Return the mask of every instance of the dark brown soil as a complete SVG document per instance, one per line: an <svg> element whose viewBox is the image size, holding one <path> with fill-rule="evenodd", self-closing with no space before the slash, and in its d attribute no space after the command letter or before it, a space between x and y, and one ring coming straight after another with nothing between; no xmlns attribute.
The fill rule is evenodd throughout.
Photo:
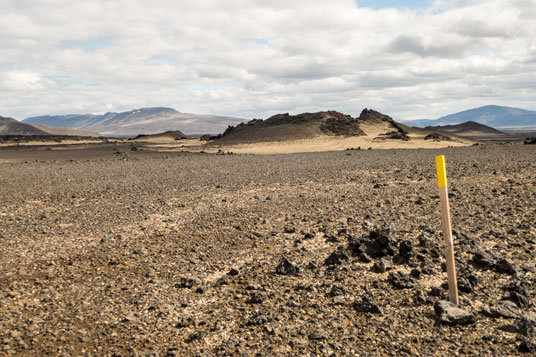
<svg viewBox="0 0 536 357"><path fill-rule="evenodd" d="M102 145L62 149L0 148L0 161L15 158L21 162L0 163L0 353L6 355L154 355L161 356L266 355L396 356L401 355L518 355L534 346L535 277L536 217L536 145L486 145L438 150L374 150L266 156L163 153L130 150L130 145ZM446 156L463 319L453 320L436 314L450 307L434 303L447 298L446 276L441 267L443 251L434 158L438 153ZM36 159L21 161L35 154Z"/></svg>

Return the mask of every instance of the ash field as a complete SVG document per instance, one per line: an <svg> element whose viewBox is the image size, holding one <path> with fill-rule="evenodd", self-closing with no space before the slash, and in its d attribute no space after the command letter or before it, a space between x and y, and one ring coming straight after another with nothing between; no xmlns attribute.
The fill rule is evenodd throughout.
<svg viewBox="0 0 536 357"><path fill-rule="evenodd" d="M111 143L92 146L66 146L53 150L28 146L0 151L0 355L120 356L313 355L353 356L508 355L536 353L535 274L536 218L536 145L496 144L437 149L354 150L280 155L223 155L169 151L134 150L131 143ZM434 155L446 155L460 297L459 310L440 302L447 299L440 217Z"/></svg>

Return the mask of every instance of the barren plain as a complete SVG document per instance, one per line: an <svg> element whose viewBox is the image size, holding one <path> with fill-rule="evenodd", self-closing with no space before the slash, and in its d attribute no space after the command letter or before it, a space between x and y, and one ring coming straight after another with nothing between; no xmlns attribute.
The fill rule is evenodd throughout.
<svg viewBox="0 0 536 357"><path fill-rule="evenodd" d="M305 355L315 356L510 355L536 352L535 341L536 145L492 144L453 148L429 149L356 150L278 155L222 155L139 149L134 143L116 143L77 146L0 148L0 355L122 356ZM439 301L447 299L434 155L446 155L461 304L456 316L447 315Z"/></svg>

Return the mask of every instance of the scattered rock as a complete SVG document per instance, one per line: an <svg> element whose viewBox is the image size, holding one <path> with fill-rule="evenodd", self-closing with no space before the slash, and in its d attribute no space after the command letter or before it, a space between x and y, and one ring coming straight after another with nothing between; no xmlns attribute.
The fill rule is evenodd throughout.
<svg viewBox="0 0 536 357"><path fill-rule="evenodd" d="M519 270L517 266L509 259L500 259L495 265L494 267L497 272L500 273L511 275L516 274Z"/></svg>
<svg viewBox="0 0 536 357"><path fill-rule="evenodd" d="M399 248L399 253L404 259L409 260L414 254L414 249L412 244L410 240L405 240L400 243Z"/></svg>
<svg viewBox="0 0 536 357"><path fill-rule="evenodd" d="M365 295L362 296L353 302L353 307L357 312L364 313L368 313L377 314L381 315L382 313L381 309Z"/></svg>
<svg viewBox="0 0 536 357"><path fill-rule="evenodd" d="M257 311L252 315L247 318L245 322L247 326L258 326L272 321L272 318L266 316L261 312Z"/></svg>
<svg viewBox="0 0 536 357"><path fill-rule="evenodd" d="M325 265L339 265L343 263L344 262L348 262L351 258L350 252L349 252L343 247L339 247L336 251L332 253L327 257L325 261Z"/></svg>
<svg viewBox="0 0 536 357"><path fill-rule="evenodd" d="M447 301L442 300L435 303L434 306L434 310L439 317L439 323L446 325L452 326L459 325L465 325L472 324L476 322L475 316L472 312L462 309L458 307L454 304Z"/></svg>
<svg viewBox="0 0 536 357"><path fill-rule="evenodd" d="M201 284L201 280L197 278L186 277L182 277L179 284L176 284L176 287L185 288L191 288L193 287Z"/></svg>
<svg viewBox="0 0 536 357"><path fill-rule="evenodd" d="M476 252L473 256L472 260L470 262L477 267L487 270L493 269L499 258L495 252L490 250L486 250L488 251L482 251Z"/></svg>
<svg viewBox="0 0 536 357"><path fill-rule="evenodd" d="M263 294L258 291L256 291L252 293L247 301L248 303L253 304L258 304L262 303L264 299Z"/></svg>
<svg viewBox="0 0 536 357"><path fill-rule="evenodd" d="M308 338L311 340L322 340L326 339L326 332L322 329L315 329L309 333Z"/></svg>
<svg viewBox="0 0 536 357"><path fill-rule="evenodd" d="M284 233L293 234L291 233L296 233L297 230L295 226L285 226L284 229Z"/></svg>
<svg viewBox="0 0 536 357"><path fill-rule="evenodd" d="M328 294L329 297L333 297L341 295L344 295L346 292L344 288L338 285L333 285L331 289Z"/></svg>
<svg viewBox="0 0 536 357"><path fill-rule="evenodd" d="M277 274L286 275L297 275L301 272L300 271L299 267L294 265L285 258L283 258L277 266L275 270Z"/></svg>
<svg viewBox="0 0 536 357"><path fill-rule="evenodd" d="M482 313L486 316L494 318L500 318L498 317L507 318L515 318L519 317L519 309L515 303L511 301L505 300L503 301L499 301L494 308L486 308L486 307L482 309Z"/></svg>
<svg viewBox="0 0 536 357"><path fill-rule="evenodd" d="M534 337L536 333L536 313L530 312L524 314L519 318L518 318L514 324L517 333L530 337Z"/></svg>
<svg viewBox="0 0 536 357"><path fill-rule="evenodd" d="M201 331L197 331L193 333L192 333L186 338L186 342L189 343L191 343L195 341L200 340L204 337L204 333Z"/></svg>
<svg viewBox="0 0 536 357"><path fill-rule="evenodd" d="M388 270L391 270L393 267L393 263L391 258L389 257L383 257L377 262L375 262L371 269L374 272L379 273L383 273Z"/></svg>
<svg viewBox="0 0 536 357"><path fill-rule="evenodd" d="M531 297L531 284L525 280L517 279L512 282L503 288L507 291L507 295L503 299L512 301L521 307L529 307L534 304Z"/></svg>
<svg viewBox="0 0 536 357"><path fill-rule="evenodd" d="M230 276L236 276L240 273L239 272L237 269L233 268L228 272L229 277Z"/></svg>
<svg viewBox="0 0 536 357"><path fill-rule="evenodd" d="M534 355L536 355L536 343L533 341L525 339L523 339L518 348L518 351L524 353L530 353ZM536 144L536 140L535 138L535 142Z"/></svg>
<svg viewBox="0 0 536 357"><path fill-rule="evenodd" d="M388 282L394 287L400 289L406 289L413 288L415 284L415 280L410 276L399 271L394 271L396 272L390 272L388 276Z"/></svg>

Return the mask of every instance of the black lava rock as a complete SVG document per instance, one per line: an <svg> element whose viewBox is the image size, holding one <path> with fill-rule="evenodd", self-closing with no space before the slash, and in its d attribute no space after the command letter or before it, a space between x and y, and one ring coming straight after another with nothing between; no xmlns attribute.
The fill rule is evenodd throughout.
<svg viewBox="0 0 536 357"><path fill-rule="evenodd" d="M381 257L379 261L374 263L373 267L370 269L374 272L378 273L382 273L393 268L393 264L391 258L389 257Z"/></svg>
<svg viewBox="0 0 536 357"><path fill-rule="evenodd" d="M382 312L380 308L365 295L361 296L361 297L354 301L353 306L356 311L362 313L369 313L382 315Z"/></svg>
<svg viewBox="0 0 536 357"><path fill-rule="evenodd" d="M343 247L339 247L336 251L332 253L327 257L325 261L325 265L339 265L350 260L351 256L349 252Z"/></svg>
<svg viewBox="0 0 536 357"><path fill-rule="evenodd" d="M415 280L410 276L398 271L394 272L389 273L388 278L389 283L394 287L400 289L406 289L413 288L415 284Z"/></svg>
<svg viewBox="0 0 536 357"><path fill-rule="evenodd" d="M519 309L515 303L507 300L503 300L498 302L494 308L483 308L482 313L486 316L493 318L500 318L498 317L507 318L515 318L519 317Z"/></svg>
<svg viewBox="0 0 536 357"><path fill-rule="evenodd" d="M201 280L197 278L183 277L182 277L179 284L176 284L176 287L185 288L191 288L197 285L199 285L201 284Z"/></svg>
<svg viewBox="0 0 536 357"><path fill-rule="evenodd" d="M296 266L289 262L286 258L282 258L282 259L275 269L276 273L283 275L298 275L300 271L299 267Z"/></svg>
<svg viewBox="0 0 536 357"><path fill-rule="evenodd" d="M495 265L494 267L496 272L511 275L516 274L519 270L518 268L511 260L507 259L500 259Z"/></svg>
<svg viewBox="0 0 536 357"><path fill-rule="evenodd" d="M524 353L530 353L534 355L536 355L536 343L532 341L524 339L520 344L518 348L518 351ZM535 138L535 142L536 144L536 140Z"/></svg>
<svg viewBox="0 0 536 357"><path fill-rule="evenodd" d="M262 313L258 311L254 313L254 314L250 316L245 320L246 326L259 326L272 321L272 318L266 316Z"/></svg>
<svg viewBox="0 0 536 357"><path fill-rule="evenodd" d="M399 246L399 254L404 258L407 260L409 260L414 254L414 249L412 244L411 241L407 240L403 241L402 241Z"/></svg>
<svg viewBox="0 0 536 357"><path fill-rule="evenodd" d="M438 301L434 306L434 310L439 317L438 323L451 326L460 325L466 325L474 323L476 322L475 316L472 312L462 309L458 307L454 304L450 302L446 301Z"/></svg>
<svg viewBox="0 0 536 357"><path fill-rule="evenodd" d="M264 298L262 294L260 292L256 291L251 294L249 300L248 298L247 303L254 304L259 304L263 302Z"/></svg>
<svg viewBox="0 0 536 357"><path fill-rule="evenodd" d="M491 250L486 250L488 251L482 251L476 252L473 256L472 260L470 262L477 267L485 270L489 270L494 268L499 258L495 252Z"/></svg>

